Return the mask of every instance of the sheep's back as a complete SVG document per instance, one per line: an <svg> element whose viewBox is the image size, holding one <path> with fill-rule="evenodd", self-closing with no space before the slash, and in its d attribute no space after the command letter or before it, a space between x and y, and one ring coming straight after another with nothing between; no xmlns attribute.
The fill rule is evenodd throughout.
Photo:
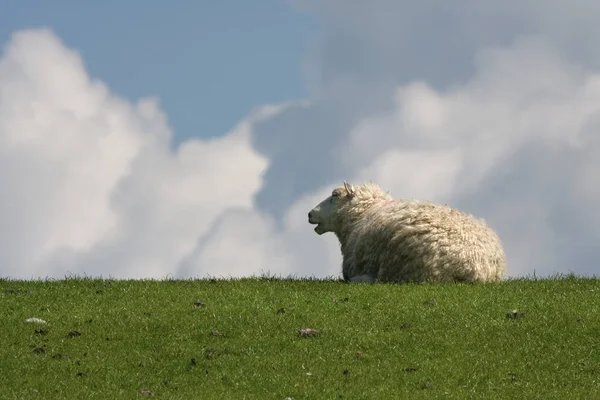
<svg viewBox="0 0 600 400"><path fill-rule="evenodd" d="M354 225L347 241L347 256L353 265L347 267L372 273L378 270L380 275L388 270L402 278L421 280L432 275L439 275L445 270L452 270L454 275L461 274L460 269L489 269L486 263L497 263L499 268L503 268L504 255L499 238L483 221L447 206L427 202L407 201L391 201L376 204L364 212L362 216ZM467 276L473 272L466 271Z"/></svg>

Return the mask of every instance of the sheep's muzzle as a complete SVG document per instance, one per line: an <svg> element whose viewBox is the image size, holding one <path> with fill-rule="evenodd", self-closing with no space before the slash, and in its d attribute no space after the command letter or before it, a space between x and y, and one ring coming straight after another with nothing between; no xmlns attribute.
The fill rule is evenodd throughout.
<svg viewBox="0 0 600 400"><path fill-rule="evenodd" d="M317 217L311 212L308 213L308 222L311 224L316 224L316 226L314 230L317 234L321 235L326 232L325 231L323 227Z"/></svg>

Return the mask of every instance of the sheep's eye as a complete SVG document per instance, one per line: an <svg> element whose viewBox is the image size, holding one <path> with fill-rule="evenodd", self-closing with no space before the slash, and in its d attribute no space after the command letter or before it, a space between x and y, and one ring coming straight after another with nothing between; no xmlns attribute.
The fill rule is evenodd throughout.
<svg viewBox="0 0 600 400"><path fill-rule="evenodd" d="M336 191L335 191L332 193L332 197L339 197L340 195L340 193Z"/></svg>

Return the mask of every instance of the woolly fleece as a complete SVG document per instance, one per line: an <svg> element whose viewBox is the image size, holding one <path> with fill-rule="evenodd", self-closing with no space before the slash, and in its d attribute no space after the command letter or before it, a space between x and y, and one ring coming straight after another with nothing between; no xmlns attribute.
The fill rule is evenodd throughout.
<svg viewBox="0 0 600 400"><path fill-rule="evenodd" d="M496 233L482 220L447 206L426 201L408 200L395 200L376 184L350 185L344 181L344 185L333 190L332 194L309 212L309 223L316 224L315 231L320 235L331 231L338 237L343 257L342 271L344 280L354 282L489 282L502 280L506 273L506 262L502 244Z"/></svg>

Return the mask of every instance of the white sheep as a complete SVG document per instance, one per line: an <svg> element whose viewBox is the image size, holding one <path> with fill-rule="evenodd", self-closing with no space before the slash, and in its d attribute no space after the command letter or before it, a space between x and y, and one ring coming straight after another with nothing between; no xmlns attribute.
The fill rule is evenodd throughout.
<svg viewBox="0 0 600 400"><path fill-rule="evenodd" d="M342 269L344 280L352 282L486 282L502 280L506 273L506 261L502 244L496 233L482 220L444 205L414 200L395 200L376 184L350 185L344 181L344 185L333 190L332 195L313 208L308 215L309 223L316 224L315 232L320 235L331 231L339 238L343 260Z"/></svg>

